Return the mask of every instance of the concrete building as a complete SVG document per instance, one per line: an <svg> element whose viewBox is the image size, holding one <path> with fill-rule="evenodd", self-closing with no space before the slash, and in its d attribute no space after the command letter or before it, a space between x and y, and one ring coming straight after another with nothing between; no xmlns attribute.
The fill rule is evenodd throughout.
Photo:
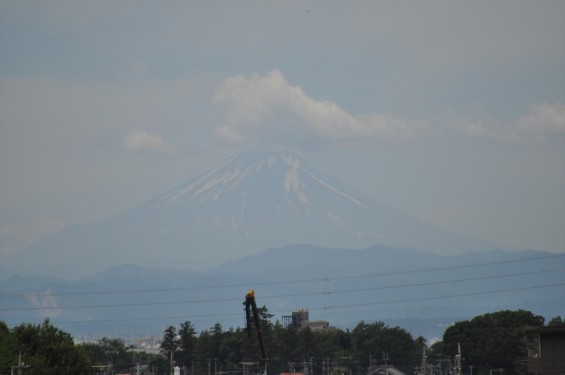
<svg viewBox="0 0 565 375"><path fill-rule="evenodd" d="M330 326L329 322L324 320L317 320L315 321L309 320L309 314L308 310L301 309L294 312L293 311L291 316L282 316L282 323L284 327L293 326L301 329L308 328L315 331L335 330L335 327Z"/></svg>

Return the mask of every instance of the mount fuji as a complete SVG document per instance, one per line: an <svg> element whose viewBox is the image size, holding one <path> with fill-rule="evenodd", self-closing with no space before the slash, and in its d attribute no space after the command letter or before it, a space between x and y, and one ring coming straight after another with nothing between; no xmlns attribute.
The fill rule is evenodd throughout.
<svg viewBox="0 0 565 375"><path fill-rule="evenodd" d="M3 259L4 266L22 274L55 274L71 277L80 276L120 264L131 264L185 268L201 270L270 248L296 244L309 244L328 247L351 248L362 248L378 244L400 248L412 248L444 255L491 249L496 246L486 242L446 231L418 220L388 205L375 202L336 179L321 172L300 157L290 152L274 153L252 153L235 155L214 169L123 213L100 222L73 225L50 237Z"/></svg>

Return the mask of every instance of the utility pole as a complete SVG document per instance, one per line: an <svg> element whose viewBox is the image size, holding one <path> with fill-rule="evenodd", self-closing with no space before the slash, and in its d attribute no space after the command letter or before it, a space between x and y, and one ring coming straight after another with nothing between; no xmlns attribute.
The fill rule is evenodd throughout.
<svg viewBox="0 0 565 375"><path fill-rule="evenodd" d="M309 366L310 371L309 375L313 375L313 359L314 358L310 357Z"/></svg>
<svg viewBox="0 0 565 375"><path fill-rule="evenodd" d="M458 354L455 356L456 366L457 375L462 375L462 360L461 347L459 342L458 345Z"/></svg>
<svg viewBox="0 0 565 375"><path fill-rule="evenodd" d="M18 365L12 366L10 368L10 373L11 375L15 375L14 373L14 369L16 368L18 369L17 373L19 374L17 375L22 375L23 373L23 369L25 368L29 368L32 366L26 365L22 362L22 356L21 352L19 352Z"/></svg>
<svg viewBox="0 0 565 375"><path fill-rule="evenodd" d="M424 375L428 375L428 365L427 360L426 349L424 345L423 347L422 357L421 368L421 374Z"/></svg>

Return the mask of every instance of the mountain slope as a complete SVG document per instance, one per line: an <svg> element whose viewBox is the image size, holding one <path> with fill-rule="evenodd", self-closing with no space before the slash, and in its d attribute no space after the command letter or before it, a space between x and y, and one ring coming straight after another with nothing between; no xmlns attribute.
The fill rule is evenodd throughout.
<svg viewBox="0 0 565 375"><path fill-rule="evenodd" d="M112 218L96 223L71 226L51 238L24 249L7 260L7 264L19 270L37 265L36 270L56 270L66 275L81 275L118 264L133 263L142 265L175 266L200 269L217 265L223 261L257 253L263 249L291 244L312 244L330 247L363 248L377 243L395 247L409 247L444 254L450 254L473 250L485 250L494 247L487 243L451 233L417 220L387 205L375 203L337 180L320 172L298 156L288 152L276 153L256 153L236 155L211 171L199 177Z"/></svg>

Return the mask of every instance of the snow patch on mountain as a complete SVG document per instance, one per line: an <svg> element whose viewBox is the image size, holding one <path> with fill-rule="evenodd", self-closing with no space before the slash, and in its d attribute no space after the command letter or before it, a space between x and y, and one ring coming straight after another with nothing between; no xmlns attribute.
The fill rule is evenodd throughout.
<svg viewBox="0 0 565 375"><path fill-rule="evenodd" d="M175 203L184 197L198 186L204 181L215 174L216 174L226 166L232 162L237 156L236 155L231 158L218 167L212 170L205 175L183 189L176 191L169 195L163 195L160 200L167 204L171 204Z"/></svg>
<svg viewBox="0 0 565 375"><path fill-rule="evenodd" d="M242 197L241 206L239 217L239 222L242 222L245 212L245 208L247 196L247 190L244 190Z"/></svg>
<svg viewBox="0 0 565 375"><path fill-rule="evenodd" d="M312 173L306 170L306 171L310 176L311 177L318 182L323 186L335 193L340 195L348 199L354 203L368 210L371 209L366 205L347 194L339 190L328 184L323 180L318 177Z"/></svg>
<svg viewBox="0 0 565 375"><path fill-rule="evenodd" d="M307 208L310 206L309 201L307 195L303 189L304 185L300 178L300 172L301 168L300 163L298 159L294 159L290 156L284 160L285 164L290 167L286 174L284 184L285 189L288 196L291 190L295 194L304 207Z"/></svg>

